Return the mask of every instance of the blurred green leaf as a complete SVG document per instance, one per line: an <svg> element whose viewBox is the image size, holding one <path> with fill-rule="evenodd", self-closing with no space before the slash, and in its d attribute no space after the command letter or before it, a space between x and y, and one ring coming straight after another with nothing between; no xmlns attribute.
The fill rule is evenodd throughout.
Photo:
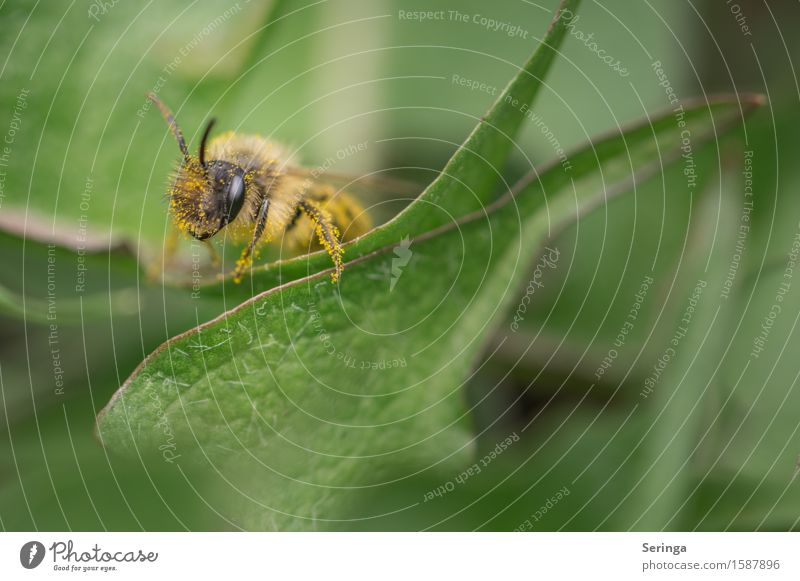
<svg viewBox="0 0 800 581"><path fill-rule="evenodd" d="M218 517L206 503L220 496L207 476L189 469L182 473L173 466L160 462L146 463L143 459L115 458L95 444L90 434L93 417L91 396L85 392L79 396L38 411L35 420L0 431L0 521L4 530L61 530L80 531L117 530L225 530L236 527ZM6 397L14 389L5 365L0 370L0 404L6 403ZM73 391L78 387L72 383L66 390Z"/></svg>
<svg viewBox="0 0 800 581"><path fill-rule="evenodd" d="M639 480L625 495L634 497L629 510L631 527L640 530L684 530L694 519L687 501L697 485L696 468L699 461L707 452L717 429L713 417L717 410L711 403L719 399L721 379L720 368L731 332L729 316L733 307L720 298L728 274L731 249L735 248L740 210L737 194L742 188L738 168L742 165L738 157L727 154L724 173L715 183L706 185L693 199L687 246L696 249L681 262L677 280L671 282L670 295L675 296L664 315L664 329L653 343L648 360L647 377L630 387L640 391L636 394L643 433L633 450L638 461Z"/></svg>

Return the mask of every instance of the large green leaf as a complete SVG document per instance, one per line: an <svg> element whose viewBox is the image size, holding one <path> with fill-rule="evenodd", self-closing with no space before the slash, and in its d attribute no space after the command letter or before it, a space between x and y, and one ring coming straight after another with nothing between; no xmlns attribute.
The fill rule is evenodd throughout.
<svg viewBox="0 0 800 581"><path fill-rule="evenodd" d="M549 235L680 157L683 131L690 131L693 148L721 133L740 120L739 102L729 98L685 107L684 126L678 125L672 112L591 143L570 155L570 166L551 163L488 208L403 243L383 247L350 262L347 276L334 288L324 271L261 293L218 318L169 341L151 355L125 383L98 418L98 432L104 444L122 453L164 453L166 461L180 463L200 456L237 486L247 505L242 523L254 528L309 528L336 516L332 498L343 489L380 486L389 465L414 465L418 471L460 463L471 442L463 429L466 413L460 390L475 355L499 316L525 295L517 290L523 269L541 249ZM242 472L224 470L229 462L248 468ZM754 97L744 103L747 111L760 101Z"/></svg>

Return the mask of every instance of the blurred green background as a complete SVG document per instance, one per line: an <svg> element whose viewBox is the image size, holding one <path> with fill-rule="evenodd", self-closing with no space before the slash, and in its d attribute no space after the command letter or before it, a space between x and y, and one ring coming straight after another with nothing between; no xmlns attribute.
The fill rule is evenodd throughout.
<svg viewBox="0 0 800 581"><path fill-rule="evenodd" d="M364 151L337 162L335 170L360 174L381 170L424 187L453 153L531 51L547 26L556 2L435 1L417 5L404 1L240 2L78 2L57 6L11 1L0 7L0 100L7 147L0 198L2 319L0 330L0 526L6 530L135 530L236 529L237 490L211 470L116 456L93 440L94 416L139 363L163 341L237 305L224 295L188 302L187 291L147 282L137 265L157 258L169 223L162 193L177 149L156 111L147 109L144 92L154 90L174 109L188 140L195 144L207 117L216 116L224 128L261 133L290 145L308 166L321 165L347 144L370 143ZM698 177L713 203L705 209L686 193L680 166L667 171L552 237L548 245L560 251L556 268L547 268L519 332L506 342L489 338L465 391L478 460L512 434L520 438L476 475L425 502L425 495L460 475L392 466L397 481L351 494L320 528L486 530L785 530L799 528L800 491L794 478L800 449L797 327L800 282L783 276L799 226L797 139L800 91L793 63L800 52L790 26L798 17L797 5L739 0L740 20L724 2L584 2L576 26L627 67L623 78L578 39L570 36L533 110L565 149L671 105L651 64L659 60L679 98L737 92L763 92L770 100L733 139L697 158ZM641 392L676 331L698 279L724 280L735 259L739 266L729 298L700 303L681 348L648 398ZM527 123L505 173L509 184L556 153L539 125ZM478 14L522 27L513 37L458 18L421 23L401 17L402 11L424 10ZM745 151L752 152L753 218L737 255L745 184ZM771 322L763 352L752 358L753 344L787 280L781 315ZM645 279L652 278L633 328L622 345L614 345ZM48 319L49 275L56 277L57 325ZM596 372L613 347L617 356L601 378ZM475 91L453 80L461 78L486 84Z"/></svg>

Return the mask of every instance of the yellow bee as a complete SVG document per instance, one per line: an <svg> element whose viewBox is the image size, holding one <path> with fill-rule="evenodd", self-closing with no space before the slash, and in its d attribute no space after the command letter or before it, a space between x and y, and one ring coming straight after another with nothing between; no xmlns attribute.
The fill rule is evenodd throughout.
<svg viewBox="0 0 800 581"><path fill-rule="evenodd" d="M289 247L297 251L308 249L311 237L316 235L318 242L331 257L334 267L332 282L338 282L343 269L340 231L350 240L370 229L369 217L353 197L312 179L309 170L289 164L286 150L281 146L260 136L226 132L208 142L215 120L210 120L202 136L197 157L190 154L183 135L171 111L155 94L149 93L148 98L157 105L177 141L182 157L174 174L169 194L169 207L174 223L180 231L206 243L215 258L215 252L207 240L224 230L226 236L235 242L246 241L233 273L233 281L240 282L261 245L284 236Z"/></svg>

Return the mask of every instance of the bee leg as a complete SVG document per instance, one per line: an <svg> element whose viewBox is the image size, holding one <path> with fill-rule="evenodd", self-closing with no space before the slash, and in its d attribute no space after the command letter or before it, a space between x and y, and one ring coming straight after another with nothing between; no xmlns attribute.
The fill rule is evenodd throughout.
<svg viewBox="0 0 800 581"><path fill-rule="evenodd" d="M269 206L269 199L265 199L260 206L252 239L248 245L242 252L237 262L233 277L235 283L240 283L245 272L252 265L252 256L256 246L264 231L266 226Z"/></svg>
<svg viewBox="0 0 800 581"><path fill-rule="evenodd" d="M337 283L341 275L343 268L342 256L344 251L340 243L338 230L331 220L329 215L323 211L314 203L304 199L299 205L303 212L310 218L314 225L317 236L320 243L328 253L334 264L334 271L331 276L332 282Z"/></svg>
<svg viewBox="0 0 800 581"><path fill-rule="evenodd" d="M303 214L303 212L299 206L295 209L295 213L289 223L285 228L287 232L295 228L299 219Z"/></svg>

